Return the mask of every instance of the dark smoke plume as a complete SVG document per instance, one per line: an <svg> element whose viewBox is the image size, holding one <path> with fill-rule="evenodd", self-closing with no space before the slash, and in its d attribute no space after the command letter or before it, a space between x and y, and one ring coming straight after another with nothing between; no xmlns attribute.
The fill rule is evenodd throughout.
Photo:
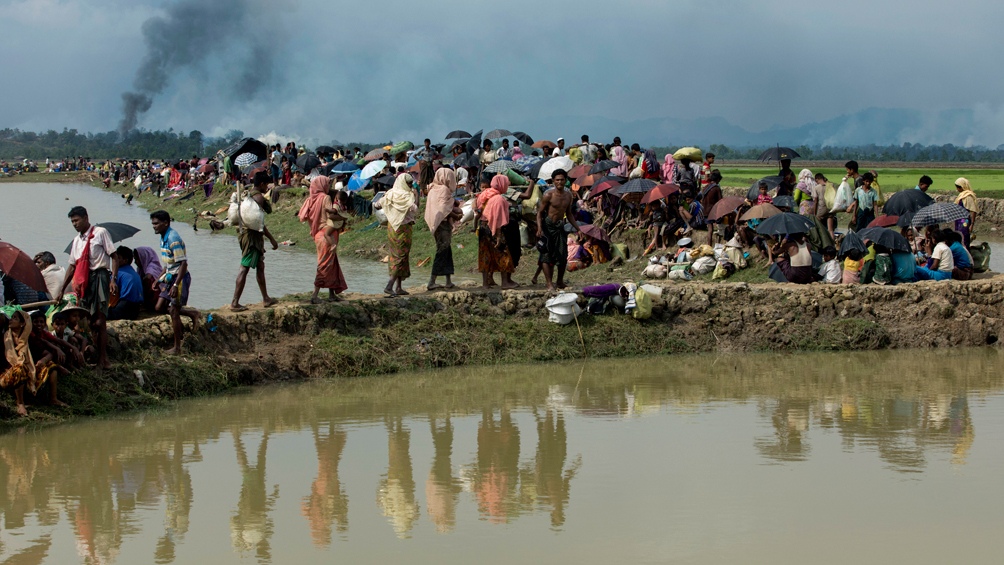
<svg viewBox="0 0 1004 565"><path fill-rule="evenodd" d="M123 115L118 128L122 136L137 127L140 116L151 108L155 97L166 89L175 73L183 69L202 66L209 58L221 57L227 70L238 69L237 79L224 72L205 86L215 92L224 91L248 100L272 80L274 57L279 46L280 16L288 10L288 2L263 0L175 0L166 6L164 15L150 17L141 27L147 51L134 78L133 91L122 93Z"/></svg>

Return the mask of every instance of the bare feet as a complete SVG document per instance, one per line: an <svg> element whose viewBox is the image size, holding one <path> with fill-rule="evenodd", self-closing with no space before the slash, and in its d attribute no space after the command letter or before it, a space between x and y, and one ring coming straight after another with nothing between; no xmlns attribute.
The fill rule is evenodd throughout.
<svg viewBox="0 0 1004 565"><path fill-rule="evenodd" d="M264 308L268 308L274 306L279 303L279 300L274 298L269 298L263 302L263 306Z"/></svg>
<svg viewBox="0 0 1004 565"><path fill-rule="evenodd" d="M341 297L336 294L333 294L329 296L328 301L331 302L339 302L343 300L342 297Z"/></svg>
<svg viewBox="0 0 1004 565"><path fill-rule="evenodd" d="M24 417L28 415L26 408L23 404L18 404L16 407L16 413L20 416Z"/></svg>
<svg viewBox="0 0 1004 565"><path fill-rule="evenodd" d="M456 287L456 285L452 283L448 283L442 288L448 289L452 289Z"/></svg>
<svg viewBox="0 0 1004 565"><path fill-rule="evenodd" d="M503 289L514 289L520 286L518 285L520 284L513 282L508 282L510 283L505 283L501 285L502 290Z"/></svg>
<svg viewBox="0 0 1004 565"><path fill-rule="evenodd" d="M56 399L52 401L52 405L55 406L65 408L69 408L69 405L57 399Z"/></svg>
<svg viewBox="0 0 1004 565"><path fill-rule="evenodd" d="M400 288L396 290L396 294L399 295L410 295L410 293L406 291L402 288Z"/></svg>
<svg viewBox="0 0 1004 565"><path fill-rule="evenodd" d="M556 285L557 288L562 290L568 288L567 284L563 282L558 282Z"/></svg>
<svg viewBox="0 0 1004 565"><path fill-rule="evenodd" d="M322 302L322 300L315 296L310 299L310 303L313 304L321 304Z"/></svg>
<svg viewBox="0 0 1004 565"><path fill-rule="evenodd" d="M247 310L248 308L245 306L238 304L232 304L229 309L233 312L242 312Z"/></svg>
<svg viewBox="0 0 1004 565"><path fill-rule="evenodd" d="M430 291L438 290L440 289L447 288L442 285L438 284L430 284L432 285L427 285L427 290Z"/></svg>

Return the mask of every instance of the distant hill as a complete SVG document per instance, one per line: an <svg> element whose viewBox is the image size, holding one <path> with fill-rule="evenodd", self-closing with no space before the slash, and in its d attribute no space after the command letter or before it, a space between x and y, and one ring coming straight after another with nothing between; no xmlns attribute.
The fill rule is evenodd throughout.
<svg viewBox="0 0 1004 565"><path fill-rule="evenodd" d="M994 125L981 120L973 110L956 109L930 113L907 109L870 108L855 113L795 127L775 126L761 132L751 132L720 117L700 118L658 118L630 121L580 116L557 116L541 120L532 129L536 132L556 132L553 137L563 134L569 140L577 141L581 134L588 133L593 141L608 141L618 135L625 143L638 143L642 145L687 145L708 146L713 143L739 147L750 146L769 146L778 143L789 146L819 146L900 145L904 143L972 145L981 145L994 148L1004 143L1004 132L993 131Z"/></svg>

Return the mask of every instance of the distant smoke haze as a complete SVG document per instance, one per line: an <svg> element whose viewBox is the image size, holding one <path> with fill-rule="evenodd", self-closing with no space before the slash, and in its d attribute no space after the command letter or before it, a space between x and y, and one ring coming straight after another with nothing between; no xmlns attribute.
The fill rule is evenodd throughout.
<svg viewBox="0 0 1004 565"><path fill-rule="evenodd" d="M122 117L117 130L123 135L136 128L142 115L151 109L157 96L164 92L179 71L203 66L215 57L225 59L225 68L236 71L236 76L224 72L218 81L207 84L206 88L238 100L250 100L272 81L274 73L274 59L281 42L280 16L290 11L289 2L261 0L176 0L165 6L163 14L149 18L141 25L146 51L133 82L133 90L122 94Z"/></svg>

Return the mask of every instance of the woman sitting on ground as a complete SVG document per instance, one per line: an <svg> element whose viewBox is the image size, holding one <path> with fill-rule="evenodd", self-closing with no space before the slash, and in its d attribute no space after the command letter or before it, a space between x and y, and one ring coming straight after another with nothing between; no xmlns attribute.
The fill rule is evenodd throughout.
<svg viewBox="0 0 1004 565"><path fill-rule="evenodd" d="M916 274L917 280L947 280L952 278L952 272L955 267L953 256L950 246L946 241L944 231L936 231L932 233L932 238L928 240L928 258L927 263L916 270ZM933 248L930 246L934 244Z"/></svg>
<svg viewBox="0 0 1004 565"><path fill-rule="evenodd" d="M795 234L787 237L777 246L773 252L778 267L785 276L789 282L797 284L808 284L813 282L814 278L812 267L812 259L808 243L804 234Z"/></svg>

